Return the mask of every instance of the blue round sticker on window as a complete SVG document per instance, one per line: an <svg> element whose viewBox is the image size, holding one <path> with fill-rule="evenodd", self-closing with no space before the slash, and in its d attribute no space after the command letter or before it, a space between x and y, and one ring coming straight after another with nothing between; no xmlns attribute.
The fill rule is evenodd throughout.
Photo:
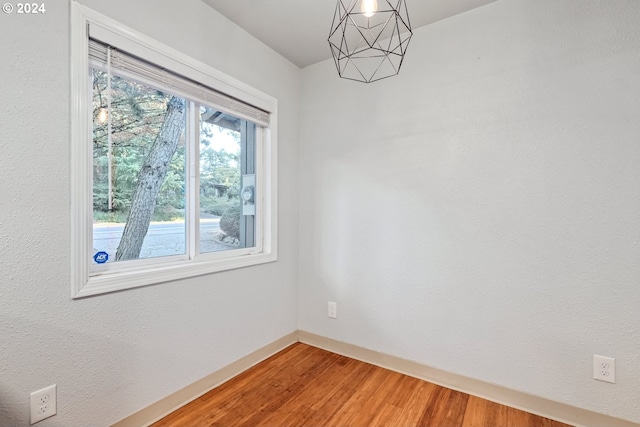
<svg viewBox="0 0 640 427"><path fill-rule="evenodd" d="M99 264L103 264L107 262L109 257L109 256L106 252L102 251L98 252L93 256L94 261Z"/></svg>

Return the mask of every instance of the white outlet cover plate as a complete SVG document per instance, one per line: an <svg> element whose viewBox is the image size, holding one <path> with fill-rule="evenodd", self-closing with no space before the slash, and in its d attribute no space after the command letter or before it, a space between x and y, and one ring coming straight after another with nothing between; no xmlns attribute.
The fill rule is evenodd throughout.
<svg viewBox="0 0 640 427"><path fill-rule="evenodd" d="M328 317L331 318L337 318L337 303L335 302L328 302Z"/></svg>
<svg viewBox="0 0 640 427"><path fill-rule="evenodd" d="M593 375L594 379L611 383L616 383L615 370L615 358L608 357L604 356L594 355L593 369Z"/></svg>
<svg viewBox="0 0 640 427"><path fill-rule="evenodd" d="M57 397L56 395L57 389L56 385L53 385L31 393L30 396L30 424L33 424L57 414Z"/></svg>

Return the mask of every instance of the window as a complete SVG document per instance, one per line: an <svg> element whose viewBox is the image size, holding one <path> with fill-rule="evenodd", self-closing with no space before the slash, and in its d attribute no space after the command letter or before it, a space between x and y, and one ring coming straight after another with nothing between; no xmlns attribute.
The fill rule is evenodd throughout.
<svg viewBox="0 0 640 427"><path fill-rule="evenodd" d="M274 99L80 5L73 3L72 88L73 111L72 134L72 252L74 263L72 270L72 294L74 298L119 290L272 261L277 258L275 224L275 131L277 104Z"/></svg>

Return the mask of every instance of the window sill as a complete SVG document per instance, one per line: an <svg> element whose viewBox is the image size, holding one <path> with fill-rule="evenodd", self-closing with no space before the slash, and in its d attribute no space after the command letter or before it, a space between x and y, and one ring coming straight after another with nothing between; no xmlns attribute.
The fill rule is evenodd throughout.
<svg viewBox="0 0 640 427"><path fill-rule="evenodd" d="M129 271L122 271L102 274L89 277L88 281L73 295L74 299L152 285L234 269L252 266L277 261L277 254L270 252L266 253L249 254L241 257L236 257L218 260L210 260L198 261L190 260L180 261L165 265L149 267L148 269L137 269Z"/></svg>

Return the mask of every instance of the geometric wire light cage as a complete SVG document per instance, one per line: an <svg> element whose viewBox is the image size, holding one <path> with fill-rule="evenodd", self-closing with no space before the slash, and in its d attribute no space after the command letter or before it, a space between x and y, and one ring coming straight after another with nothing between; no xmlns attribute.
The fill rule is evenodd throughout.
<svg viewBox="0 0 640 427"><path fill-rule="evenodd" d="M328 40L338 73L343 78L369 83L395 75L399 72L410 40L412 36L412 32L405 0L338 0L331 29Z"/></svg>

